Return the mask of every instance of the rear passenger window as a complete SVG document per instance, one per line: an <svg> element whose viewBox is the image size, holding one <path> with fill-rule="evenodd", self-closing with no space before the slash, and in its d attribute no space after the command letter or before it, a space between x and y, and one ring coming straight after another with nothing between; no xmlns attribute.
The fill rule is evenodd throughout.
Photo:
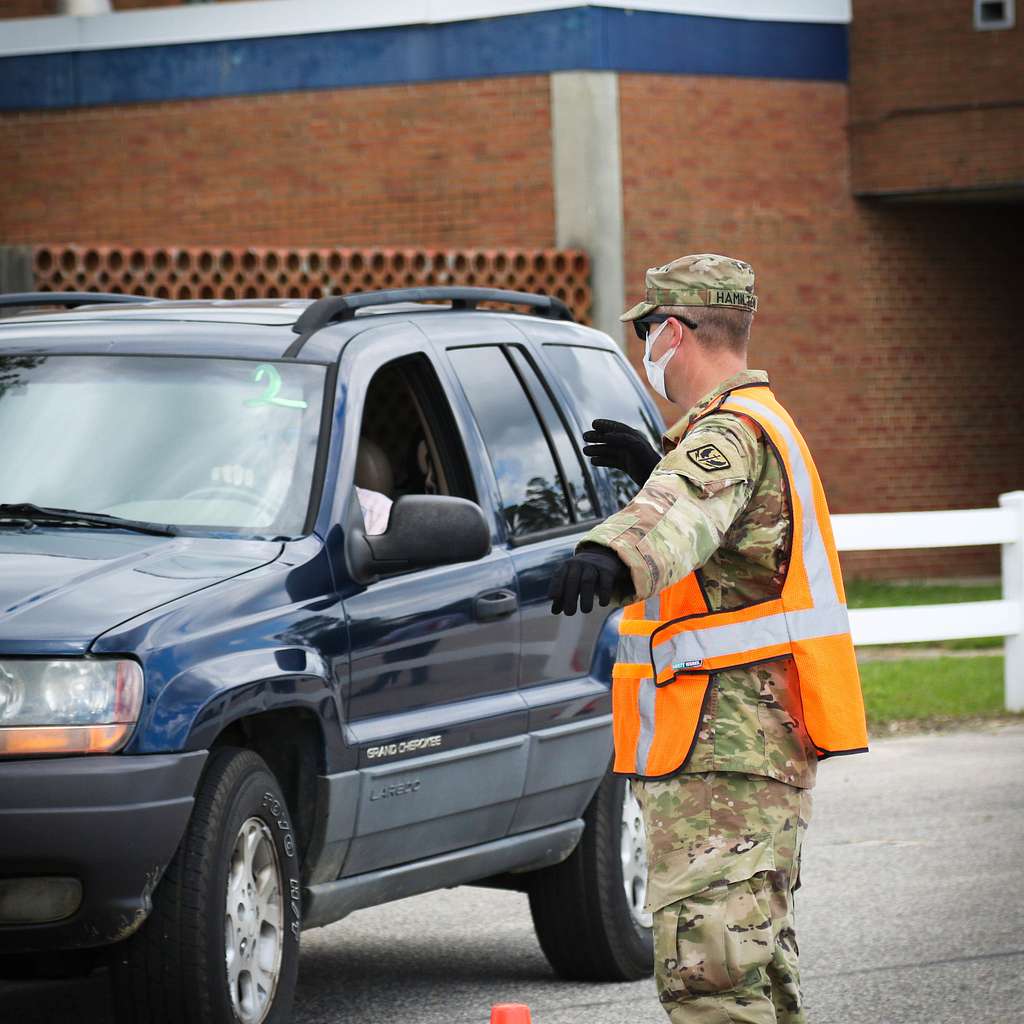
<svg viewBox="0 0 1024 1024"><path fill-rule="evenodd" d="M545 354L564 381L584 419L584 429L589 429L593 420L600 418L623 422L649 435L655 447L660 451L661 425L651 417L634 382L628 374L620 358L611 352L583 347L545 344ZM629 502L639 489L629 476L620 470L606 469L611 481L616 502L620 508Z"/></svg>
<svg viewBox="0 0 1024 1024"><path fill-rule="evenodd" d="M503 351L497 346L449 350L449 356L471 406L495 470L502 503L502 510L510 537L515 538L573 524L564 487L551 450L529 398Z"/></svg>
<svg viewBox="0 0 1024 1024"><path fill-rule="evenodd" d="M567 490L571 508L577 521L584 522L597 518L596 507L584 469L581 455L577 451L569 437L566 424L556 408L545 385L541 381L533 365L523 351L515 347L507 347L505 351L527 389L536 410L540 416L555 452L562 480Z"/></svg>

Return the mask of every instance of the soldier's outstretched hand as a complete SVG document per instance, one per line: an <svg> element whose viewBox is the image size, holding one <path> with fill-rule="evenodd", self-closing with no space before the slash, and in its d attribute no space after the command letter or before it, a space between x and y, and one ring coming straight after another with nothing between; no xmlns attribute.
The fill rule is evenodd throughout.
<svg viewBox="0 0 1024 1024"><path fill-rule="evenodd" d="M644 485L661 456L643 433L624 423L612 420L597 419L592 422L592 429L583 433L583 440L587 443L582 452L590 459L593 465L615 468L625 471L640 487Z"/></svg>
<svg viewBox="0 0 1024 1024"><path fill-rule="evenodd" d="M601 606L606 606L625 588L629 580L629 569L612 551L595 546L570 557L558 567L551 581L548 595L552 602L552 614L574 615L578 604L581 611L586 613L592 611L595 593Z"/></svg>

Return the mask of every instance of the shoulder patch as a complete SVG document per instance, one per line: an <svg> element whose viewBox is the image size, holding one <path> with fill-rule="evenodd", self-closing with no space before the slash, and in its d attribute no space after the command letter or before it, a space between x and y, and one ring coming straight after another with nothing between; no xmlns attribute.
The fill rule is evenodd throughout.
<svg viewBox="0 0 1024 1024"><path fill-rule="evenodd" d="M696 466L707 471L717 471L731 468L731 464L725 455L713 444L706 444L686 451L686 455Z"/></svg>

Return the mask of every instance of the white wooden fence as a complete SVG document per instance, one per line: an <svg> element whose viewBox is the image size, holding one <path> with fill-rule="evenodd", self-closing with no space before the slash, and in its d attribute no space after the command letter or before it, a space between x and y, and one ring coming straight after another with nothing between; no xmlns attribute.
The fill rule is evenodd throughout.
<svg viewBox="0 0 1024 1024"><path fill-rule="evenodd" d="M831 518L839 551L911 549L1000 544L1002 548L1002 600L874 609L855 609L850 612L852 635L856 645L874 645L1003 635L1005 647L1005 708L1014 711L1024 711L1024 490L1000 495L998 508L949 511L836 515Z"/></svg>

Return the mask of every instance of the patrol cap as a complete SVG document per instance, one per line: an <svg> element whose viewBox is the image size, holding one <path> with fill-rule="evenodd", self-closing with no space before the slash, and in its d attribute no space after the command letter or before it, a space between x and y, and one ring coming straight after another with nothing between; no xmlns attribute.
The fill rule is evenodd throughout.
<svg viewBox="0 0 1024 1024"><path fill-rule="evenodd" d="M716 254L695 254L681 257L662 266L648 269L645 276L646 293L644 299L621 315L620 320L626 322L640 319L648 315L660 306L721 306L756 311L758 298L753 294L755 277L752 267L745 262Z"/></svg>

